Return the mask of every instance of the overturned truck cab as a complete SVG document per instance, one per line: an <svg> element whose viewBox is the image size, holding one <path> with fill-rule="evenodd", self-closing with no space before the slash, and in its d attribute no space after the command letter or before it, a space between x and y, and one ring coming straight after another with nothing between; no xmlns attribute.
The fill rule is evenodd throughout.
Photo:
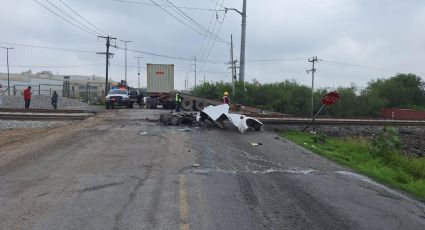
<svg viewBox="0 0 425 230"><path fill-rule="evenodd" d="M229 113L229 104L221 104L223 105L212 106L208 106L203 109L199 114L197 118L198 121L202 121L209 120L214 123L223 128L223 122L228 119L232 124L236 126L241 134L245 133L247 130L252 129L258 131L260 131L263 125L264 124L257 119L239 114Z"/></svg>

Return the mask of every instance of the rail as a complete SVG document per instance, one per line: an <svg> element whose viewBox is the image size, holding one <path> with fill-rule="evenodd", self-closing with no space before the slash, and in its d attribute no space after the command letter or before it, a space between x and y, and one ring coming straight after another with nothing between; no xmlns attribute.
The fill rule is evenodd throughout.
<svg viewBox="0 0 425 230"><path fill-rule="evenodd" d="M0 120L84 120L94 115L94 113L42 113L38 112L34 113L28 112L0 112Z"/></svg>
<svg viewBox="0 0 425 230"><path fill-rule="evenodd" d="M342 125L365 126L425 126L425 120L420 121L418 120L397 120L375 119L350 119L328 118L318 118L315 122L316 125ZM304 125L308 124L311 120L311 118L303 118L289 117L285 118L281 117L275 118L269 117L265 117L252 115L252 117L256 118L265 124L274 125Z"/></svg>

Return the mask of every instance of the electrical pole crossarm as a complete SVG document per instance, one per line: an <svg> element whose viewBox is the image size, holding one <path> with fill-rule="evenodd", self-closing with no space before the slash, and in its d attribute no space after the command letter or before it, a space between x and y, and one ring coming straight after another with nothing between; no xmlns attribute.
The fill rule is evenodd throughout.
<svg viewBox="0 0 425 230"><path fill-rule="evenodd" d="M227 7L224 8L226 12L230 10L232 10L238 13L242 16L244 16L246 15L242 12L234 8L225 8Z"/></svg>

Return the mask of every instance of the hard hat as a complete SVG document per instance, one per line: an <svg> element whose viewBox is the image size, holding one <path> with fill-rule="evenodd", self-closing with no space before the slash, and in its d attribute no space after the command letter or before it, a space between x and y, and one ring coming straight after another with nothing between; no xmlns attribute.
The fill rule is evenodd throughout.
<svg viewBox="0 0 425 230"><path fill-rule="evenodd" d="M229 95L227 91L225 93L224 91L224 96L228 96Z"/></svg>

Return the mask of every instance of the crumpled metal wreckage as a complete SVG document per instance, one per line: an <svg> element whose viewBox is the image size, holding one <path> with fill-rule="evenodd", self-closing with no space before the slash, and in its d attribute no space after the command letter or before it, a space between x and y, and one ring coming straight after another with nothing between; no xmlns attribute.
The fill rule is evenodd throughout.
<svg viewBox="0 0 425 230"><path fill-rule="evenodd" d="M229 113L229 104L224 104L220 105L214 106L211 105L204 108L198 115L196 119L199 121L209 120L216 124L222 128L224 128L221 123L226 120L229 120L237 127L241 134L242 134L247 130L251 128L255 130L260 131L263 124L257 119L238 114Z"/></svg>

